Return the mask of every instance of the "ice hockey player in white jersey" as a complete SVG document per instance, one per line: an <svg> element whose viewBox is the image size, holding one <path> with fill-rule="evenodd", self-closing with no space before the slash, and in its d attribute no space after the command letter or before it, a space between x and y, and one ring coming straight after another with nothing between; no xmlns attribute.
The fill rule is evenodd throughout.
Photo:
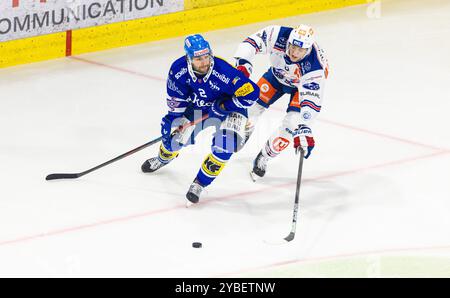
<svg viewBox="0 0 450 298"><path fill-rule="evenodd" d="M269 26L249 36L240 44L234 56L236 67L248 77L252 72L252 62L255 55L260 54L268 54L271 65L269 69L259 80L257 84L260 88L260 94L256 104L249 109L249 119L246 129L246 139L250 137L261 114L285 94L290 94L290 99L286 114L281 124L268 140L254 161L251 176L253 180L265 176L268 161L277 156L288 147L293 139L293 145L297 154L303 147L305 154L305 159L309 157L315 145L311 124L320 112L323 98L324 83L328 76L328 64L323 51L315 41L314 31L310 26L302 25L295 28L279 26Z"/></svg>

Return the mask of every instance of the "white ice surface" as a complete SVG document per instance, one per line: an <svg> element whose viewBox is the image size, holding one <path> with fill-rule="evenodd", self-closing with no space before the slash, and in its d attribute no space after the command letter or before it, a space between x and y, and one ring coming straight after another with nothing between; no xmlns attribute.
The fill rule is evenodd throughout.
<svg viewBox="0 0 450 298"><path fill-rule="evenodd" d="M285 246L269 246L262 240L285 237L290 231L298 158L289 150L270 164L266 177L254 184L248 175L253 160L263 143L282 118L289 98L283 97L264 116L248 145L232 159L195 208L184 209L185 194L210 148L210 132L201 134L196 145L184 149L176 161L153 175L140 173L141 162L157 153L157 145L79 179L47 182L43 179L49 173L83 171L158 137L160 120L165 112L165 77L172 61L182 55L183 37L81 56L21 66L0 69L0 276L107 276L202 277L250 274L259 268L271 269L284 262L387 253L444 256L448 262L450 253L450 54L450 1L416 1L382 1L380 15L367 15L368 5L359 6L204 33L216 54L230 61L237 44L249 34L269 24L294 25L303 22L315 27L320 45L327 51L331 69L322 112L314 128L317 146L304 166L296 240ZM269 66L265 57L257 57L253 79L257 80ZM196 241L203 242L203 248L195 249L190 245Z"/></svg>

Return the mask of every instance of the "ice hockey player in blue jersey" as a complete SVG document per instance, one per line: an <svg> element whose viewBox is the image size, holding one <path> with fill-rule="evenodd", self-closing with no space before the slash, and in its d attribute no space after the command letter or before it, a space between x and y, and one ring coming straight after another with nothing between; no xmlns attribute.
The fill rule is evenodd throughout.
<svg viewBox="0 0 450 298"><path fill-rule="evenodd" d="M255 103L259 95L259 87L238 70L224 60L214 56L209 44L202 36L197 34L189 36L185 39L184 46L186 55L176 60L171 66L167 81L167 100L168 112L162 119L161 126L162 142L160 146L158 156L148 159L141 167L143 172L148 173L153 172L168 164L176 158L183 147L194 143L196 135L205 128L213 126L215 130L212 141L211 152L204 160L196 177L187 192L186 197L190 203L198 203L202 190L214 181L233 154L241 149L245 142L245 126L248 118L247 109ZM210 116L196 125L188 127L180 131L173 129L202 118L205 114Z"/></svg>
<svg viewBox="0 0 450 298"><path fill-rule="evenodd" d="M249 109L249 119L245 137L249 138L253 131L256 123L263 112L285 94L290 94L290 99L286 114L281 124L267 141L254 160L251 176L253 180L265 176L268 161L279 155L282 151L288 147L292 140L297 154L302 147L307 159L315 145L311 126L321 109L325 82L328 76L328 64L324 52L315 41L313 29L307 25L301 25L295 28L279 26L269 26L247 37L239 46L234 56L236 61L236 67L249 77L252 71L252 62L255 55L260 54L269 54L271 67L257 82L261 92L258 102Z"/></svg>

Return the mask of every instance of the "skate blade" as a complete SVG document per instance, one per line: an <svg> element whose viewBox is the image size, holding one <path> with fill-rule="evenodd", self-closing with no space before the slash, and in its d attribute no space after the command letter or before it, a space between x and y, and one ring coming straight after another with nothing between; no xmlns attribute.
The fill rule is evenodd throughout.
<svg viewBox="0 0 450 298"><path fill-rule="evenodd" d="M186 202L186 208L188 208L192 207L192 206L197 204L198 203L193 203L188 200Z"/></svg>
<svg viewBox="0 0 450 298"><path fill-rule="evenodd" d="M254 183L255 182L260 178L258 175L257 175L252 171L250 173L250 177Z"/></svg>
<svg viewBox="0 0 450 298"><path fill-rule="evenodd" d="M285 239L272 239L268 240L264 239L263 242L269 245L277 246L280 245L284 245L289 243L290 242Z"/></svg>

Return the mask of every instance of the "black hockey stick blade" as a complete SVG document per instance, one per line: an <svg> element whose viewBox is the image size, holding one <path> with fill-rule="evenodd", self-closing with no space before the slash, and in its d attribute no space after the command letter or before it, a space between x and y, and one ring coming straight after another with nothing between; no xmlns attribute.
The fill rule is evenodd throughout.
<svg viewBox="0 0 450 298"><path fill-rule="evenodd" d="M80 176L80 174L69 174L58 173L54 174L51 174L46 177L47 182L48 181L50 180L67 179L72 179L79 178Z"/></svg>
<svg viewBox="0 0 450 298"><path fill-rule="evenodd" d="M295 233L293 232L291 232L288 236L283 239L288 242L292 241L295 237Z"/></svg>
<svg viewBox="0 0 450 298"><path fill-rule="evenodd" d="M295 237L295 233L291 232L288 236L282 239L270 240L264 240L265 243L272 245L281 245L286 244L293 240Z"/></svg>

